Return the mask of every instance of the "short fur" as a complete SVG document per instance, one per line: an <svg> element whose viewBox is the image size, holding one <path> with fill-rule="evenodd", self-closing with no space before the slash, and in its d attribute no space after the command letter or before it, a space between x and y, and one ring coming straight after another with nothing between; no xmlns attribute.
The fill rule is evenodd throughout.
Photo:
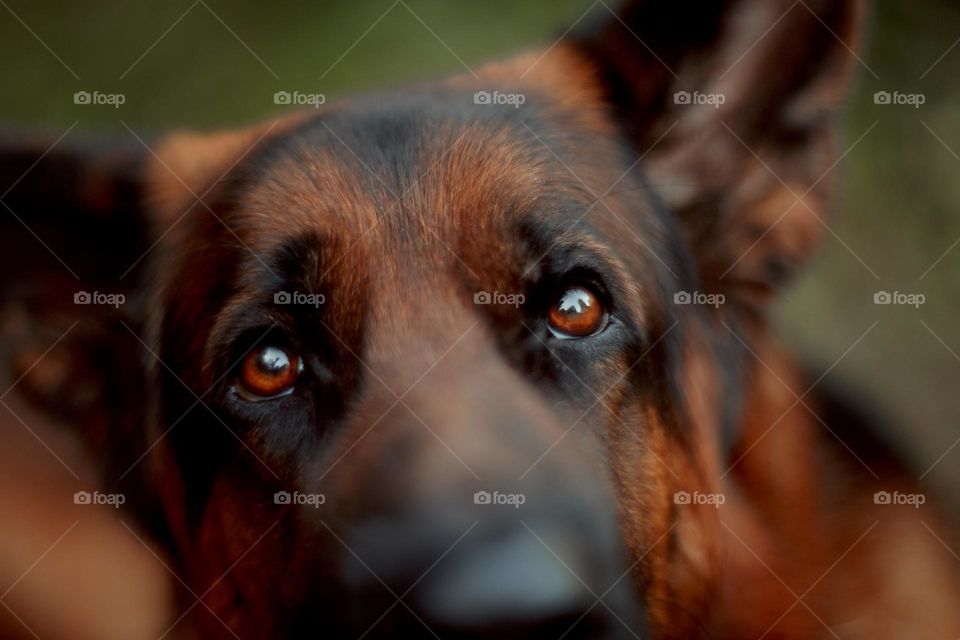
<svg viewBox="0 0 960 640"><path fill-rule="evenodd" d="M778 342L766 320L769 301L813 252L822 233L834 177L836 114L852 71L864 8L854 0L671 2L637 1L612 14L602 10L556 45L488 65L469 74L388 93L351 97L239 132L208 135L174 134L150 142L156 157L135 144L59 145L15 186L6 200L25 222L4 221L4 304L32 318L15 338L25 351L9 364L32 362L28 347L80 320L55 363L30 370L17 390L36 404L77 424L102 462L108 484L150 451L119 484L188 583L206 602L187 619L208 637L297 637L311 633L424 634L426 628L400 607L374 624L394 600L349 558L353 550L399 594L476 519L478 537L523 522L560 521L611 552L582 576L599 595L626 571L628 575L606 599L620 618L602 633L655 638L956 637L959 633L955 563L934 536L936 514L873 503L875 490L916 491L905 468L850 408L816 387ZM305 355L309 383L269 407L241 402L231 390L237 359L254 345L277 340ZM605 332L586 341L553 340L543 323L550 292L571 277L596 284L615 321ZM7 136L0 152L4 185L12 184L39 156L49 141ZM530 508L504 516L473 510L470 495L483 488L524 491ZM132 301L118 312L68 304L77 288L124 291ZM325 493L328 502L317 512L272 503L278 490ZM323 306L295 308L273 304L278 290L324 294ZM36 243L34 233L76 271L82 286L40 247L27 260L9 248ZM524 305L475 305L477 291L523 292ZM726 296L720 307L674 304L675 294L695 291ZM524 94L523 106L475 104L474 91ZM724 94L723 106L676 104L677 91ZM681 491L724 495L723 506L677 504ZM368 544L367 526L386 518L391 534ZM567 621L550 638L580 627Z"/></svg>

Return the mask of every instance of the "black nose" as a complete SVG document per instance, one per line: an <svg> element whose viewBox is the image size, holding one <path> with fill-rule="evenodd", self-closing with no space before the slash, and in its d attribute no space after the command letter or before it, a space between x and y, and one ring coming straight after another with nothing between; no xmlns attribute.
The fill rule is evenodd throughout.
<svg viewBox="0 0 960 640"><path fill-rule="evenodd" d="M530 530L521 529L482 544L448 563L441 564L420 583L411 595L411 601L416 610L442 630L455 637L498 638L557 638L564 634L569 638L600 638L607 631L603 608L592 591L576 572L583 569L580 562L569 559L563 560Z"/></svg>
<svg viewBox="0 0 960 640"><path fill-rule="evenodd" d="M476 526L458 539L456 534L447 535L442 543L421 528L396 527L380 528L376 535L368 527L352 540L353 551L345 561L351 630L368 638L408 637L423 638L528 640L643 638L642 620L635 608L629 577L618 581L625 569L619 547L573 534L569 529L523 522L493 529Z"/></svg>

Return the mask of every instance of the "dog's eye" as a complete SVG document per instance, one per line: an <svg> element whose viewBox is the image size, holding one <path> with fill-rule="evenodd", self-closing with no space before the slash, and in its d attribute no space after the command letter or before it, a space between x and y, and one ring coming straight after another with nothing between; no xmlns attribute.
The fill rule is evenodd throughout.
<svg viewBox="0 0 960 640"><path fill-rule="evenodd" d="M302 368L302 363L296 355L284 349L275 346L255 347L244 358L239 374L239 387L241 392L253 400L273 398L291 392Z"/></svg>
<svg viewBox="0 0 960 640"><path fill-rule="evenodd" d="M597 333L603 329L607 321L607 313L597 295L591 290L584 286L570 286L563 289L551 304L548 316L549 329L554 336L563 339L586 337Z"/></svg>

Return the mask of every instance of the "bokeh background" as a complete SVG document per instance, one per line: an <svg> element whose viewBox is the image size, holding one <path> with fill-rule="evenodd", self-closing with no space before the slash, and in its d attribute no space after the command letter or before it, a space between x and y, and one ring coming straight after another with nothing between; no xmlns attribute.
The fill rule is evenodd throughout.
<svg viewBox="0 0 960 640"><path fill-rule="evenodd" d="M927 481L944 492L956 511L960 499L960 178L960 5L954 0L880 0L872 6L870 28L859 52L858 78L843 118L841 189L820 256L777 306L776 319L816 376L830 369L829 381L844 384L893 426L891 434ZM551 41L589 9L605 10L591 0L373 0L342 2L307 0L202 0L49 2L33 0L0 0L0 75L3 79L0 123L62 132L76 122L76 131L105 131L128 136L127 126L142 136L173 128L209 129L239 125L280 111L273 98L276 91L334 94L459 72L486 59ZM124 94L122 107L74 105L73 94L81 90ZM874 305L877 291L924 294L921 307ZM921 106L876 104L877 91L923 95Z"/></svg>

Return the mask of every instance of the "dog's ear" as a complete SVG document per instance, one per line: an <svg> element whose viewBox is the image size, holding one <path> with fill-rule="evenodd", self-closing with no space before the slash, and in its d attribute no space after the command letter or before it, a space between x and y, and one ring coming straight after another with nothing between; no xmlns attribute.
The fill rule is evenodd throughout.
<svg viewBox="0 0 960 640"><path fill-rule="evenodd" d="M129 135L114 140L85 138L71 131L61 137L0 132L0 328L0 379L5 380L2 411L14 411L14 405L25 400L52 422L76 428L109 467L122 466L124 461L109 459L108 441L132 443L142 426L143 399L142 348L133 332L139 332L144 255L150 247L148 221L142 201L146 147Z"/></svg>
<svg viewBox="0 0 960 640"><path fill-rule="evenodd" d="M636 0L617 10L595 7L583 27L566 38L580 55L587 58L600 79L618 119L636 145L637 153L648 152L645 166L653 184L680 217L698 260L703 286L755 303L767 298L811 252L824 230L836 154L836 114L857 59L855 53L863 10L860 0L719 0L711 2Z"/></svg>
<svg viewBox="0 0 960 640"><path fill-rule="evenodd" d="M154 140L124 135L115 140L71 134L60 137L4 133L0 139L0 423L22 424L45 443L56 428L74 433L86 451L97 476L81 478L127 495L127 507L158 540L169 541L170 523L162 516L160 491L171 489L156 479L150 454L159 440L150 390L157 380L151 372L168 371L148 337L165 316L159 308L163 288L195 286L201 278L217 276L219 252L195 229L226 224L201 199L220 184L236 164L282 123L272 122L233 132L209 134L172 133ZM170 273L171 257L188 251L204 257L204 262L191 261L191 269ZM296 116L282 122L297 123Z"/></svg>
<svg viewBox="0 0 960 640"><path fill-rule="evenodd" d="M0 258L5 288L24 276L41 270L71 277L77 284L119 277L116 268L134 263L145 234L145 220L140 213L145 147L131 137L114 139L84 137L72 132L72 128L60 136L23 133L11 130L0 130L0 230Z"/></svg>
<svg viewBox="0 0 960 640"><path fill-rule="evenodd" d="M157 290L157 258L164 244L176 244L191 219L223 224L199 202L202 196L276 126L276 121L232 132L203 135L176 132L157 139L125 134L113 139L69 133L59 137L0 131L0 382L7 380L0 402L8 405L14 395L27 401L51 420L79 430L107 481L124 476L151 444L145 423L147 371L154 358L145 344L152 298Z"/></svg>

